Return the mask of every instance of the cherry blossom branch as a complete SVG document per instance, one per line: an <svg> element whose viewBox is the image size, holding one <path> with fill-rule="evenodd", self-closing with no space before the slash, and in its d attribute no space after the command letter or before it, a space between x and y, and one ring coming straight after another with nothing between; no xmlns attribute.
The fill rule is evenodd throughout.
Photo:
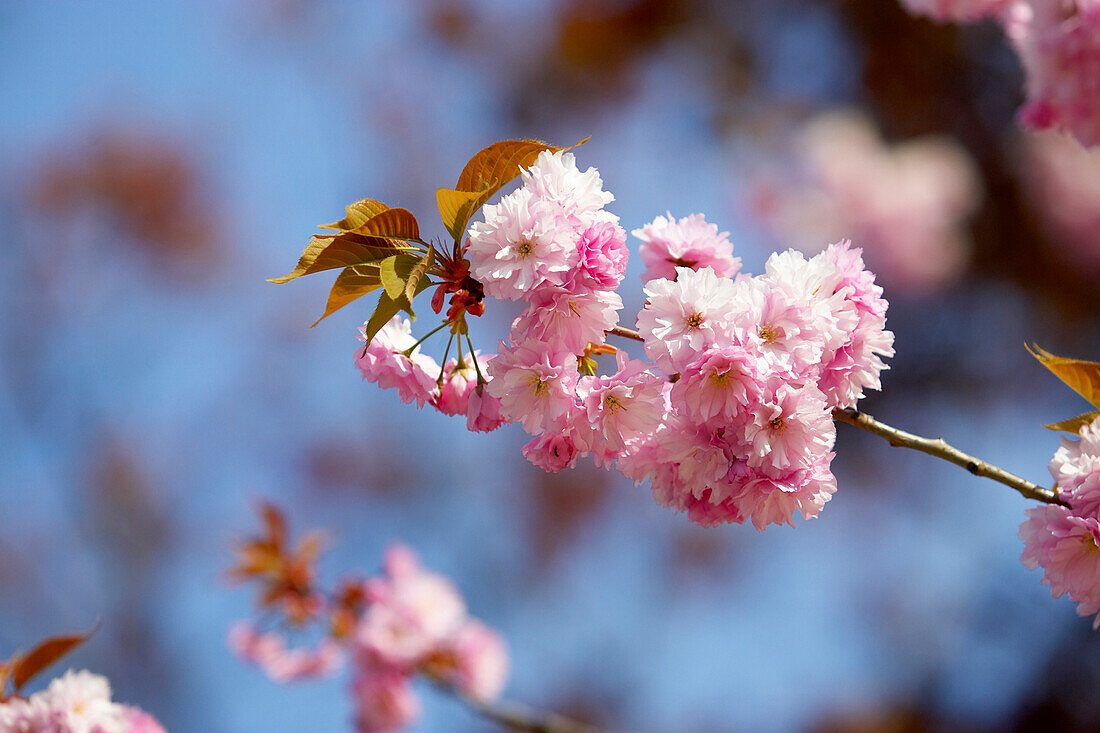
<svg viewBox="0 0 1100 733"><path fill-rule="evenodd" d="M954 448L941 438L929 439L895 428L853 408L840 408L833 410L833 419L884 437L893 447L904 447L920 451L960 466L977 476L983 476L1013 488L1027 498L1047 503L1068 506L1055 491L1045 488ZM637 331L617 326L606 333L640 341L644 340Z"/></svg>
<svg viewBox="0 0 1100 733"><path fill-rule="evenodd" d="M976 476L983 476L1013 488L1027 498L1047 503L1068 506L1056 492L1038 485L954 448L941 438L934 439L924 438L890 426L877 420L871 416L852 408L838 408L833 410L833 419L851 425L883 437L894 447L904 447L920 451L960 466Z"/></svg>

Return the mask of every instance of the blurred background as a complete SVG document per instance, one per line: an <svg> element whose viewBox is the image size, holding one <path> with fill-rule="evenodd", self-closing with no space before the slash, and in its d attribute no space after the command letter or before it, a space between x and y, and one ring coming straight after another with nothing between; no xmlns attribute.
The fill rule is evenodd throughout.
<svg viewBox="0 0 1100 733"><path fill-rule="evenodd" d="M329 579L351 568L373 571L389 541L404 540L463 590L472 611L509 639L514 671L505 696L626 731L1094 731L1100 728L1100 640L1085 621L1020 564L1017 528L1029 503L1007 488L838 425L838 492L818 520L759 533L742 525L703 530L654 503L647 488L590 466L549 476L524 462L518 425L487 435L468 434L462 421L401 405L394 394L361 382L352 357L369 303L354 303L311 330L332 281L323 276L276 287L264 279L289 272L316 224L340 218L343 205L366 196L412 209L429 235L442 235L433 199L476 150L499 138L538 137L562 146L592 135L576 153L581 166L597 165L628 232L663 214L702 213L730 233L747 272L759 272L771 250L853 238L886 289L898 355L865 409L891 424L948 441L1041 484L1059 438L1039 426L1084 412L1087 406L1023 351L1027 340L1060 354L1100 359L1100 158L1059 137L1023 134L1014 122L1023 79L1016 57L994 25L944 26L908 15L892 0L555 0L408 0L398 3L276 0L107 2L0 2L0 435L0 657L49 635L103 626L69 662L110 676L118 699L152 710L172 731L351 730L346 678L279 687L229 655L225 629L252 610L250 592L224 583L230 545L256 526L252 501L263 496L284 505L295 528L325 527L332 543L322 565ZM457 703L425 688L421 731L491 730ZM473 337L489 352L508 324L508 308L491 307ZM632 261L624 291L626 323L642 304L639 261Z"/></svg>

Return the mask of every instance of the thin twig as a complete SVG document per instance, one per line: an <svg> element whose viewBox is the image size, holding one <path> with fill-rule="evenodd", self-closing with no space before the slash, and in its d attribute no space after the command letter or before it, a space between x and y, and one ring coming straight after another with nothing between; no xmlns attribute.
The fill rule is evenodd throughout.
<svg viewBox="0 0 1100 733"><path fill-rule="evenodd" d="M945 442L942 438L934 439L925 438L894 428L852 408L833 409L833 419L851 425L883 437L893 446L914 449L945 460L960 466L977 476L983 476L1011 487L1028 498L1052 504L1067 505L1056 492L1033 483L1002 469L963 452Z"/></svg>
<svg viewBox="0 0 1100 733"><path fill-rule="evenodd" d="M463 695L446 685L439 685L442 689L455 696L480 715L510 730L531 733L607 733L601 729L554 713L539 713L512 703L489 703L478 701Z"/></svg>
<svg viewBox="0 0 1100 733"><path fill-rule="evenodd" d="M945 442L942 438L928 439L894 428L852 408L833 409L833 419L873 433L887 439L892 446L910 448L945 460L960 466L977 476L983 476L1011 487L1027 498L1053 504L1068 506L1055 491L1040 486L959 450ZM617 326L606 333L641 341L642 337L637 331Z"/></svg>

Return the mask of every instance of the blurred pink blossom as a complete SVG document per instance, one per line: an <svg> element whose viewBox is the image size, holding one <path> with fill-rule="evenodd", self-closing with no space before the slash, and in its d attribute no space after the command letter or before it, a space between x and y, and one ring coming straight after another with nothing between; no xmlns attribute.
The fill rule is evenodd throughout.
<svg viewBox="0 0 1100 733"><path fill-rule="evenodd" d="M819 250L822 242L849 237L859 242L869 264L892 289L927 293L949 285L961 276L971 247L965 225L982 197L977 171L965 150L954 141L940 137L923 137L893 145L885 143L869 120L857 112L830 112L810 122L799 134L796 146L802 168L800 176L779 175L758 182L753 197L754 208L779 240L809 253Z"/></svg>

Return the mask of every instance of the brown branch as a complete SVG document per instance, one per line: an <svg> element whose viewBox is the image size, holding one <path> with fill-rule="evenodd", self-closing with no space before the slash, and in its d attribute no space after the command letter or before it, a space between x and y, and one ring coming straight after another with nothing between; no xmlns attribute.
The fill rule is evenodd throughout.
<svg viewBox="0 0 1100 733"><path fill-rule="evenodd" d="M491 703L477 700L464 694L452 686L428 675L427 679L443 691L459 700L476 713L510 730L531 733L608 733L600 728L553 713L540 713L514 703L500 702Z"/></svg>
<svg viewBox="0 0 1100 733"><path fill-rule="evenodd" d="M928 439L894 428L852 408L833 409L833 419L884 437L892 446L914 449L959 465L975 475L986 477L1015 489L1025 497L1047 503L1068 506L1055 491L1040 486L959 450L945 442L942 438Z"/></svg>
<svg viewBox="0 0 1100 733"><path fill-rule="evenodd" d="M635 340L640 342L644 340L637 331L619 326L617 326L605 332L610 335L615 335Z"/></svg>
<svg viewBox="0 0 1100 733"><path fill-rule="evenodd" d="M481 716L493 721L510 730L531 733L606 733L599 728L553 713L538 713L514 704L490 704L464 698L464 702Z"/></svg>

